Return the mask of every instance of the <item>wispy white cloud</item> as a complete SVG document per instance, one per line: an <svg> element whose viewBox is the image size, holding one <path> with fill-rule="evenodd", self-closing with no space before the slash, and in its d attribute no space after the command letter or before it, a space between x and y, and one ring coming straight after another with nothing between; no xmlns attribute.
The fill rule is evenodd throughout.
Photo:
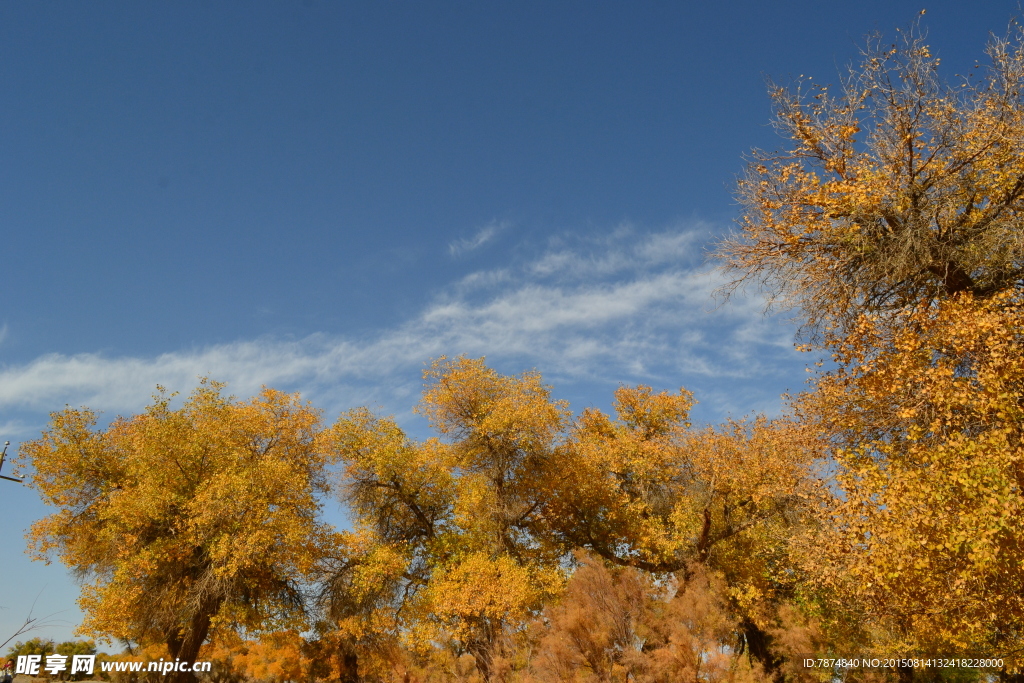
<svg viewBox="0 0 1024 683"><path fill-rule="evenodd" d="M670 265L676 267L694 267L702 262L705 255L704 248L712 231L711 226L697 222L683 230L673 230L651 233L642 233L629 224L622 224L608 234L595 237L568 239L563 237L555 240L551 248L528 266L530 273L540 277L558 276L566 278L613 276L621 273Z"/></svg>
<svg viewBox="0 0 1024 683"><path fill-rule="evenodd" d="M454 283L415 317L398 326L361 339L318 334L299 340L263 338L166 353L156 357L108 357L94 353L42 356L27 364L0 368L0 407L33 411L51 410L67 403L112 411L138 411L158 385L187 390L203 374L228 382L233 394L250 395L264 385L299 391L330 411L361 404L410 405L418 389L418 370L426 360L442 354L482 356L516 370L535 366L549 376L613 384L639 381L672 386L698 381L715 388L726 382L776 375L781 365L794 362L791 327L761 315L763 300L741 297L717 308L711 292L723 282L720 273L691 255L701 242L698 228L646 233L629 230L552 247L533 259L475 273Z"/></svg>
<svg viewBox="0 0 1024 683"><path fill-rule="evenodd" d="M457 257L465 253L478 249L494 239L499 233L508 227L508 222L502 221L493 221L476 232L472 237L459 239L449 243L449 252L453 257Z"/></svg>

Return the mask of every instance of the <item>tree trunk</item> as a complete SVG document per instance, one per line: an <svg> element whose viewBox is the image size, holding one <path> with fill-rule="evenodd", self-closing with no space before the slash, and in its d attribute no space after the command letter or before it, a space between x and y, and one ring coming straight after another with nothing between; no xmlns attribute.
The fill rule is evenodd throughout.
<svg viewBox="0 0 1024 683"><path fill-rule="evenodd" d="M338 652L339 674L339 679L340 683L360 683L360 679L358 671L358 656L348 645L342 645Z"/></svg>
<svg viewBox="0 0 1024 683"><path fill-rule="evenodd" d="M911 683L914 678L914 674L915 670L913 666L897 666L896 668L897 680L901 683Z"/></svg>
<svg viewBox="0 0 1024 683"><path fill-rule="evenodd" d="M477 640L468 644L467 650L474 658L477 670L485 682L491 681L492 674L493 646L489 638Z"/></svg>
<svg viewBox="0 0 1024 683"><path fill-rule="evenodd" d="M760 663L769 679L775 681L781 681L781 659L772 653L770 648L771 642L771 636L762 630L748 618L744 618L740 624L746 649L750 658Z"/></svg>
<svg viewBox="0 0 1024 683"><path fill-rule="evenodd" d="M191 670L208 635L212 618L218 611L222 601L217 599L203 604L192 618L188 628L177 631L170 635L167 640L168 649L172 659L188 664L188 671L169 672L164 680L170 683L194 683L198 680L196 676Z"/></svg>

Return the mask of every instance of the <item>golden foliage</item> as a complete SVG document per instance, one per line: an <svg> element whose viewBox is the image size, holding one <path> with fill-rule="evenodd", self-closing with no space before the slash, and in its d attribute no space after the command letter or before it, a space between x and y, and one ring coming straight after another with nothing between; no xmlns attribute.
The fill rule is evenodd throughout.
<svg viewBox="0 0 1024 683"><path fill-rule="evenodd" d="M488 677L498 646L562 588L561 551L538 532L541 523L536 476L568 419L566 405L553 400L536 372L507 378L486 367L482 360L440 358L426 372L427 387L419 410L446 440L431 439L419 444L408 438L392 419L376 417L363 408L348 412L332 428L329 438L344 464L344 497L353 510L356 529L350 538L351 552L341 553L328 570L325 598L334 621L356 636L385 631L401 639L416 652L430 653L438 642L449 643L457 654L470 654Z"/></svg>
<svg viewBox="0 0 1024 683"><path fill-rule="evenodd" d="M205 381L178 410L171 407L172 397L161 390L144 414L114 420L107 429L96 429L96 416L87 409L68 409L51 415L51 423L40 439L22 445L21 458L33 468L32 484L57 512L33 525L28 537L37 558L58 558L84 581L80 605L87 616L80 631L98 636L144 643L166 643L173 657L193 661L211 628L239 626L256 630L297 623L301 616L297 581L308 574L332 533L317 518L320 506L315 494L324 491L325 454L317 446L320 414L295 396L269 390L244 403L221 396L222 385Z"/></svg>
<svg viewBox="0 0 1024 683"><path fill-rule="evenodd" d="M260 639L244 640L233 632L223 632L202 648L200 659L211 662L212 683L235 683L241 681L265 683L280 683L316 680L315 665L307 653L308 645L299 633L294 631L280 631L264 634Z"/></svg>
<svg viewBox="0 0 1024 683"><path fill-rule="evenodd" d="M1019 133L1024 127L1024 48L1019 34L1007 39L993 39L988 46L991 67L957 86L946 85L938 76L939 59L931 54L915 26L898 45L886 46L876 37L869 44L863 60L836 89L803 81L793 91L772 85L777 128L790 145L778 153L756 151L738 190L744 209L740 235L722 244L719 251L740 282L753 281L766 286L777 301L801 308L809 327L848 330L862 312L884 313L887 319L900 320L903 314L927 309L932 303L961 292L983 298L1020 285L1024 270L1024 137Z"/></svg>
<svg viewBox="0 0 1024 683"><path fill-rule="evenodd" d="M799 308L817 343L832 353L836 368L818 375L814 390L797 403L795 417L812 440L828 444L826 466L833 478L833 497L825 515L819 545L801 547L802 566L818 575L818 606L830 628L893 653L1008 654L1024 645L1022 595L1021 459L1022 392L1021 293L1024 282L1024 35L1020 32L988 43L989 67L951 86L938 77L939 65L915 25L898 45L884 46L876 36L835 95L829 87L801 82L794 90L772 87L777 126L788 146L777 153L756 152L738 191L744 207L740 234L719 249L739 282L764 284L776 301ZM862 621L860 630L839 623L842 616Z"/></svg>
<svg viewBox="0 0 1024 683"><path fill-rule="evenodd" d="M967 296L942 304L936 312L911 316L908 326L894 332L866 317L849 337L834 345L840 368L819 380L817 392L805 398L801 407L810 422L831 435L838 495L832 508L831 552L837 563L833 580L841 581L901 635L903 647L986 654L1011 652L1024 645L1024 576L1019 569L1024 559L1024 447L1021 426L1024 420L1024 311L1019 300L1006 294L979 301Z"/></svg>
<svg viewBox="0 0 1024 683"><path fill-rule="evenodd" d="M338 631L369 646L368 635L387 633L392 642L405 642L429 670L463 671L471 654L474 670L487 680L502 680L501 670L523 671L522 647L529 639L527 625L562 592L572 549L586 548L630 571L622 575L641 581L637 568L665 577L677 571L683 594L712 573L729 619L726 629L763 667L777 667L769 630L777 626L779 606L790 600L797 577L787 559L792 536L809 521L808 511L820 498L810 471L815 452L791 424L760 419L730 423L721 428L692 429L686 419L693 401L689 392L656 393L648 387L622 387L615 393L616 420L592 408L571 423L565 403L552 400L538 373L503 377L477 359L438 359L426 373L427 387L419 409L443 438L414 443L392 421L360 408L343 415L328 437L344 462L344 493L355 515L356 528L327 572L324 597ZM588 564L579 581L598 570Z"/></svg>
<svg viewBox="0 0 1024 683"><path fill-rule="evenodd" d="M731 422L719 428L691 429L686 419L692 400L688 392L655 394L649 387L623 388L616 392L617 421L595 410L587 410L553 462L550 497L544 509L551 528L571 546L590 549L609 562L657 573L678 572L685 582L692 573L707 569L720 575L727 583L730 602L752 653L770 667L767 630L774 623L778 606L791 597L799 577L789 559L792 539L810 522L821 495L812 470L818 451L799 429L785 421L771 422L761 418L748 422Z"/></svg>

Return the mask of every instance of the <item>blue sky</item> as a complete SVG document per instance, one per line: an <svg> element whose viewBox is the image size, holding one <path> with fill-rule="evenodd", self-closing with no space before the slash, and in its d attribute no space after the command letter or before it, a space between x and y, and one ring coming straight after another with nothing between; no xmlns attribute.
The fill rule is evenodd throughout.
<svg viewBox="0 0 1024 683"><path fill-rule="evenodd" d="M695 390L698 421L781 409L780 393L800 390L809 358L792 349L794 328L783 316L765 317L756 291L723 305L711 295L722 281L706 253L737 215L732 188L750 147L776 147L764 77L834 82L874 29L893 37L927 7L924 25L949 77L981 61L988 32L1004 33L1016 2L649 2L301 2L0 3L0 295L0 439L18 443L38 436L50 411L84 404L110 417L142 410L157 383L187 393L201 374L227 381L232 392L247 397L264 384L301 393L332 415L366 403L395 414L418 436L424 425L411 417L424 363L439 354L483 356L505 373L537 368L574 407L605 406L620 382ZM32 563L22 554L24 529L47 512L29 489L0 480L0 642L21 623L36 598L35 616L57 612L66 623L34 633L65 640L78 620L77 589L61 567Z"/></svg>

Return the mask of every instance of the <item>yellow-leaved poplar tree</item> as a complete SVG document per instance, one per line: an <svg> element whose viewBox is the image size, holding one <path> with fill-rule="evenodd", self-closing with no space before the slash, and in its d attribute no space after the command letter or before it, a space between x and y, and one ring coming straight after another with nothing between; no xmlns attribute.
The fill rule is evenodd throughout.
<svg viewBox="0 0 1024 683"><path fill-rule="evenodd" d="M789 145L776 153L756 150L738 189L743 208L739 235L722 243L719 253L738 280L764 285L774 300L801 309L806 324L820 332L849 330L866 311L893 321L961 292L983 298L1021 285L1024 274L1024 232L1020 229L1024 204L1024 55L1020 35L991 41L987 50L992 63L953 86L939 78L939 63L914 26L899 44L886 45L872 37L862 62L836 87L803 81L795 88L771 87L776 127Z"/></svg>
<svg viewBox="0 0 1024 683"><path fill-rule="evenodd" d="M57 512L33 524L29 534L30 547L38 559L59 559L84 583L80 604L86 616L80 631L99 637L135 642L165 644L171 657L192 663L213 629L238 627L255 631L301 625L302 605L299 583L332 540L333 531L318 520L318 494L325 492L325 453L317 446L321 415L298 397L268 389L246 402L222 396L222 384L205 380L179 409L171 407L172 397L161 390L143 414L116 419L105 429L96 428L97 416L87 409L69 409L51 414L51 422L41 438L21 446L20 460L31 467L31 484Z"/></svg>
<svg viewBox="0 0 1024 683"><path fill-rule="evenodd" d="M552 400L538 373L504 376L487 367L482 360L461 358L436 360L425 373L427 384L419 410L442 437L419 442L412 440L391 420L359 408L344 415L330 431L333 444L344 465L344 497L351 509L356 528L348 542L351 552L338 557L326 582L325 603L339 625L359 636L384 625L416 652L430 654L439 643L450 644L455 656L470 655L484 679L490 678L505 643L562 588L562 552L542 534L540 490L536 480L569 418L565 403Z"/></svg>
<svg viewBox="0 0 1024 683"><path fill-rule="evenodd" d="M344 414L327 435L343 464L343 493L355 526L324 564L322 604L335 637L345 639L367 661L401 643L415 656L392 664L392 672L478 676L483 680L501 680L529 668L530 624L562 595L575 550L587 549L646 585L676 585L677 607L713 584L707 603L728 613L714 630L719 644L745 659L747 669L777 675L784 661L771 636L780 624L780 609L795 599L800 573L789 557L793 541L812 520L809 510L821 500L811 468L817 453L803 432L787 422L761 419L696 429L687 422L693 399L687 391L655 393L650 387L622 387L615 394L616 419L590 408L573 421L564 402L554 400L536 371L508 377L487 367L482 359L438 359L427 369L425 394L418 409L441 436L421 441L410 439L393 420L360 408ZM680 630L662 632L666 671L689 667L686 657L669 662L672 638L684 638ZM593 669L604 673L622 665L619 655ZM688 651L700 663L712 641ZM637 653L636 671L659 665Z"/></svg>
<svg viewBox="0 0 1024 683"><path fill-rule="evenodd" d="M819 579L835 591L837 601L856 604L890 653L1011 654L1024 646L1020 559L1024 529L1018 521L1024 482L1020 465L1024 395L1019 366L1024 355L1020 311L1024 266L1024 52L1020 31L989 42L990 64L951 85L939 76L939 62L915 26L892 46L873 38L860 64L835 88L803 81L794 89L772 88L777 126L788 146L777 153L756 152L738 190L744 209L739 234L723 244L720 252L737 281L762 284L775 301L799 309L812 344L831 354L836 368L818 374L813 391L797 403L798 415L827 449L836 484L818 559Z"/></svg>
<svg viewBox="0 0 1024 683"><path fill-rule="evenodd" d="M692 577L708 571L723 580L737 626L737 644L771 674L782 664L772 647L771 630L775 627L780 606L793 598L799 576L789 558L792 543L810 522L821 495L812 468L817 454L813 441L788 422L759 419L694 430L687 420L693 397L686 391L656 393L644 386L616 390L616 420L595 409L586 409L568 438L548 464L550 493L544 507L545 519L555 534L571 547L586 548L611 563L659 574L675 573L684 589Z"/></svg>
<svg viewBox="0 0 1024 683"><path fill-rule="evenodd" d="M810 424L831 435L837 487L843 494L835 498L821 551L827 550L825 581L846 596L853 594L892 636L890 647L898 651L1012 656L1024 646L1024 446L1024 305L1006 292L985 301L966 296L942 303L935 312L918 313L907 327L894 331L868 317L834 349L841 366L818 381L817 391L805 397L800 406Z"/></svg>

